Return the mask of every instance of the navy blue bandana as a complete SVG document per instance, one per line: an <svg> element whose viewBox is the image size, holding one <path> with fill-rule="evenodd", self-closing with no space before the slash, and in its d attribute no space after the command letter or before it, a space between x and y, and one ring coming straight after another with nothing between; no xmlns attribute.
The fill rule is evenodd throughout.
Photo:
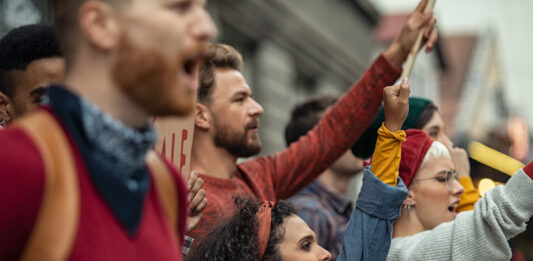
<svg viewBox="0 0 533 261"><path fill-rule="evenodd" d="M60 86L53 86L48 89L48 103L73 138L81 153L93 183L120 222L132 237L138 229L145 199L150 183L148 170L144 158L149 149L153 146L156 139L156 132L149 122L143 130L133 129L104 113L96 105L85 99L81 99Z"/></svg>

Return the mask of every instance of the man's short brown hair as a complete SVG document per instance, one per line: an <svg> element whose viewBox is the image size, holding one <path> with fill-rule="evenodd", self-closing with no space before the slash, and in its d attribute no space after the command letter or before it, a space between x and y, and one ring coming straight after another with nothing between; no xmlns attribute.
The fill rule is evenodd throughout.
<svg viewBox="0 0 533 261"><path fill-rule="evenodd" d="M80 36L81 38L78 21L78 11L81 6L86 0L52 0L53 10L53 14L54 26L59 44L67 61L71 60L76 50L77 40ZM102 2L107 3L115 7L121 4L131 1L132 0L98 0Z"/></svg>
<svg viewBox="0 0 533 261"><path fill-rule="evenodd" d="M200 71L200 87L198 90L198 101L202 103L208 102L211 91L215 81L214 74L215 69L229 69L240 70L243 64L243 60L241 54L234 48L228 45L224 44L211 44L208 49L208 53L207 58L202 67Z"/></svg>

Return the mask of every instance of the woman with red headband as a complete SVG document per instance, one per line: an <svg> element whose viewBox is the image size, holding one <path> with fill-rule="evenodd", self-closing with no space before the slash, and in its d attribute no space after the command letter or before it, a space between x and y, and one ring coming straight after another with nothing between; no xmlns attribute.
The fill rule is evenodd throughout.
<svg viewBox="0 0 533 261"><path fill-rule="evenodd" d="M525 231L527 222L533 214L533 162L520 170L507 182L506 186L499 186L489 191L476 203L473 211L468 211L457 214L456 209L463 188L459 183L457 174L449 152L443 144L432 140L425 132L418 130L407 130L407 139L402 145L402 156L399 170L400 176L409 190L409 195L404 202L401 215L395 222L392 242L387 261L411 260L510 260L511 252L507 240Z"/></svg>
<svg viewBox="0 0 533 261"><path fill-rule="evenodd" d="M405 79L400 86L387 87L384 91L385 113L386 122L380 129L374 157L374 166L365 169L363 185L354 210L344 233L343 248L337 260L385 260L389 249L392 233L392 223L400 214L401 205L407 195L407 189L399 177L401 144L405 138L405 132L400 129L407 115L409 108L408 98L410 90L409 82ZM271 202L265 201L236 199L237 211L226 223L218 227L192 254L188 261L207 260L269 260L282 261L331 260L331 254L318 245L315 234L300 217L292 204L286 201Z"/></svg>
<svg viewBox="0 0 533 261"><path fill-rule="evenodd" d="M465 150L455 146L445 132L446 127L437 106L431 101L427 99L418 97L409 97L409 113L402 127L403 130L412 129L418 129L423 131L429 135L432 139L445 145L450 152L453 162L458 174L460 184L464 187L464 192L460 197L460 201L456 209L457 212L473 210L475 204L479 198L479 192L475 187L470 176L470 166L468 156ZM374 145L377 138L377 131L384 119L384 109L383 105L371 125L356 144L352 147L352 151L355 156L362 158L367 158L371 156L374 150Z"/></svg>

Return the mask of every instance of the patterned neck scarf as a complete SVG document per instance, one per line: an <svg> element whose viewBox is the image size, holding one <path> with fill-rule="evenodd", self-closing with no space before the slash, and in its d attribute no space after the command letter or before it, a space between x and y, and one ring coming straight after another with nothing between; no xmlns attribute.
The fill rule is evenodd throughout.
<svg viewBox="0 0 533 261"><path fill-rule="evenodd" d="M47 90L48 97L47 102L74 140L80 151L94 185L128 233L133 236L137 230L141 219L143 206L150 184L150 178L144 157L156 140L156 133L152 125L148 121L145 128L141 130L130 128L99 109L96 105L85 99L80 98L61 86L52 86Z"/></svg>

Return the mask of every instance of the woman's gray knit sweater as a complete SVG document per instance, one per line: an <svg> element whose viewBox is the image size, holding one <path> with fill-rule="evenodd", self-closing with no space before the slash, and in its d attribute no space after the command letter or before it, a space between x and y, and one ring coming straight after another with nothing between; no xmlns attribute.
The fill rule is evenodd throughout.
<svg viewBox="0 0 533 261"><path fill-rule="evenodd" d="M504 186L499 186L489 191L476 204L474 210L460 213L454 221L444 223L431 230L425 231L411 236L392 239L390 250L387 259L388 261L447 260L481 260L485 261L494 260L510 260L511 252L507 240L525 231L527 222L533 214L533 180L520 169Z"/></svg>

